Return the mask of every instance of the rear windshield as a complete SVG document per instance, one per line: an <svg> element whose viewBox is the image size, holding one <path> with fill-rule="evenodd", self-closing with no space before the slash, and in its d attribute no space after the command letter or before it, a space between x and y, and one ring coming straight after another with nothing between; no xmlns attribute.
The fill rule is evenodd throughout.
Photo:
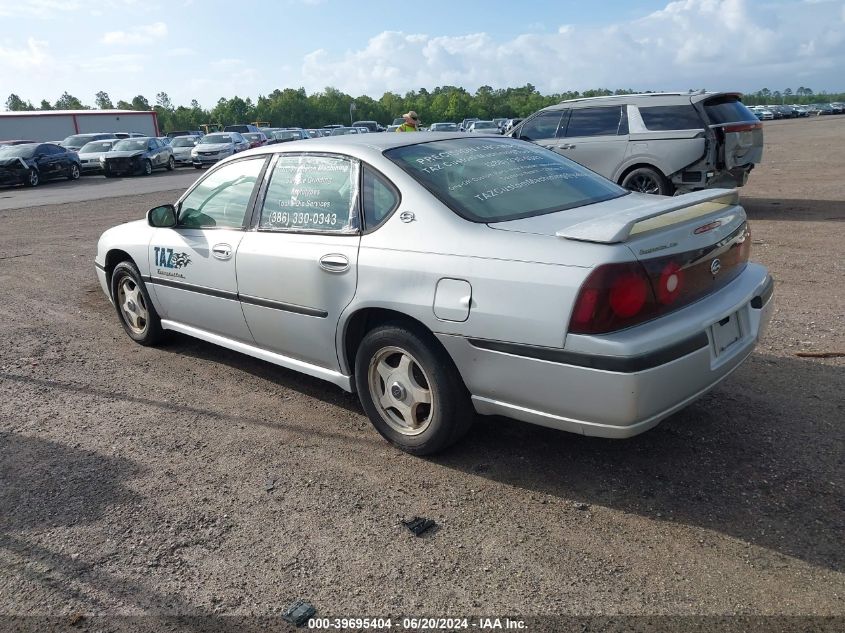
<svg viewBox="0 0 845 633"><path fill-rule="evenodd" d="M468 138L436 141L395 148L385 152L385 156L402 168L461 217L474 222L496 222L536 216L604 201L626 195L626 190L562 156L535 144L506 138Z"/></svg>
<svg viewBox="0 0 845 633"><path fill-rule="evenodd" d="M232 143L233 141L231 136L227 134L211 134L203 137L199 142L199 144L211 144Z"/></svg>
<svg viewBox="0 0 845 633"><path fill-rule="evenodd" d="M705 110L711 124L717 124L747 121L757 121L756 117L736 96L723 96L710 99L704 102Z"/></svg>
<svg viewBox="0 0 845 633"><path fill-rule="evenodd" d="M185 137L181 138L175 138L171 143L171 147L194 147L197 143L197 139L194 137Z"/></svg>

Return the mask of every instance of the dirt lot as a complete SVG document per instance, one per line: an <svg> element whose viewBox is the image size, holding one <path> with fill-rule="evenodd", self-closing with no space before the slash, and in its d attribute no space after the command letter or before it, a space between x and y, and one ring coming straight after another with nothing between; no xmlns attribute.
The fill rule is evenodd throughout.
<svg viewBox="0 0 845 633"><path fill-rule="evenodd" d="M100 232L178 194L172 192L0 211L0 504L0 615L43 614L78 620L80 615L275 615L296 598L309 599L323 616L637 614L845 615L845 451L845 359L798 358L796 351L845 352L845 116L767 123L764 161L741 194L753 225L753 257L769 266L776 281L777 309L767 337L746 365L715 391L645 435L622 441L590 439L500 419L480 419L468 439L437 459L412 458L389 447L374 431L354 398L327 384L182 336L156 350L129 341L96 283L92 260ZM399 524L414 515L435 518L440 528L420 539Z"/></svg>

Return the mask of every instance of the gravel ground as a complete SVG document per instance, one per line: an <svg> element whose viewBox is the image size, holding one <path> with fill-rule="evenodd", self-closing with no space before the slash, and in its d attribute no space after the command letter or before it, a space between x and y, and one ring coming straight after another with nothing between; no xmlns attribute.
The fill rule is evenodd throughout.
<svg viewBox="0 0 845 633"><path fill-rule="evenodd" d="M498 418L480 419L467 439L436 459L413 458L390 447L373 430L354 397L322 382L182 336L155 350L132 344L96 283L92 261L100 232L179 195L176 191L0 211L0 493L0 614L60 616L79 625L94 616L181 615L274 616L299 597L313 602L321 616L574 615L808 615L845 617L845 507L843 489L845 358L800 358L796 352L845 352L845 181L845 116L767 123L765 159L741 194L752 222L753 257L769 266L776 281L777 308L767 337L750 360L723 385L645 435L622 442L581 437ZM415 515L436 519L437 529L417 539L399 523Z"/></svg>

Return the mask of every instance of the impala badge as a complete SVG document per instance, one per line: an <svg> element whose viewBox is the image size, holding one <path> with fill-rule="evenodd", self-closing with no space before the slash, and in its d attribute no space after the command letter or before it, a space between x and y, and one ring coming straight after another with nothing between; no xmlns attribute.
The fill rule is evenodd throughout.
<svg viewBox="0 0 845 633"><path fill-rule="evenodd" d="M404 211L399 216L401 221L405 223L409 223L415 221L415 216L413 212L408 211Z"/></svg>
<svg viewBox="0 0 845 633"><path fill-rule="evenodd" d="M710 266L710 270L711 274L715 277L719 273L721 269L721 261L717 258L712 261Z"/></svg>

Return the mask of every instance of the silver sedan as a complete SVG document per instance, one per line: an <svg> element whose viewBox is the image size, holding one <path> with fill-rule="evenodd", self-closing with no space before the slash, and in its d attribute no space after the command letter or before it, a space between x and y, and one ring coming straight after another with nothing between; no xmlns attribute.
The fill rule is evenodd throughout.
<svg viewBox="0 0 845 633"><path fill-rule="evenodd" d="M174 203L151 208L145 219L112 228L101 236L95 263L98 279L128 336L144 346L161 343L167 331L176 331L329 381L357 395L377 431L392 443L413 454L433 454L461 438L477 414L495 414L582 434L623 439L643 432L713 388L748 357L771 317L773 282L764 266L749 261L750 231L734 190L711 190L669 198L632 193L548 149L510 138L431 133L332 137L258 148L224 160L202 177Z"/></svg>

